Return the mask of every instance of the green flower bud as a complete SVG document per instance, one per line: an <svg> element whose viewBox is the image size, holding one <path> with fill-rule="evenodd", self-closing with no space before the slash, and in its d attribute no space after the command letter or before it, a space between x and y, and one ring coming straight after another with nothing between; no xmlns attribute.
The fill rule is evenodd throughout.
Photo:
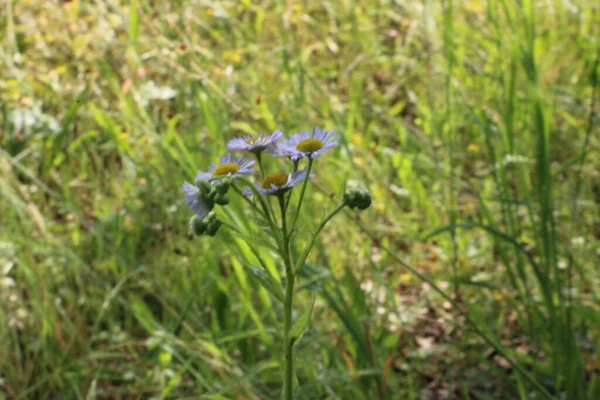
<svg viewBox="0 0 600 400"><path fill-rule="evenodd" d="M343 198L346 204L352 209L357 208L361 210L367 209L372 203L372 199L371 194L367 188L363 185L358 182L354 181L350 181L346 183L346 187Z"/></svg>
<svg viewBox="0 0 600 400"><path fill-rule="evenodd" d="M198 236L201 236L205 234L207 230L207 223L203 220L198 217L199 216L194 215L190 220L190 229L192 233Z"/></svg>
<svg viewBox="0 0 600 400"><path fill-rule="evenodd" d="M202 193L206 193L210 192L211 188L210 182L208 180L204 179L197 179L195 180L195 184L199 189L201 194Z"/></svg>
<svg viewBox="0 0 600 400"><path fill-rule="evenodd" d="M216 189L219 194L225 194L229 191L230 187L230 183L229 179L225 178L216 183L215 186Z"/></svg>
<svg viewBox="0 0 600 400"><path fill-rule="evenodd" d="M210 192L206 193L198 192L199 199L206 205L209 210L213 209L215 204L214 197Z"/></svg>
<svg viewBox="0 0 600 400"><path fill-rule="evenodd" d="M214 201L216 204L224 206L230 203L230 199L227 193L217 193L217 194L214 199Z"/></svg>
<svg viewBox="0 0 600 400"><path fill-rule="evenodd" d="M211 212L206 216L205 220L208 222L215 220L217 217L215 213L213 212Z"/></svg>
<svg viewBox="0 0 600 400"><path fill-rule="evenodd" d="M207 225L206 230L206 234L210 236L215 236L221 227L223 223L219 220L215 218L208 222Z"/></svg>
<svg viewBox="0 0 600 400"><path fill-rule="evenodd" d="M215 187L213 186L207 196L214 200L218 193L219 193Z"/></svg>

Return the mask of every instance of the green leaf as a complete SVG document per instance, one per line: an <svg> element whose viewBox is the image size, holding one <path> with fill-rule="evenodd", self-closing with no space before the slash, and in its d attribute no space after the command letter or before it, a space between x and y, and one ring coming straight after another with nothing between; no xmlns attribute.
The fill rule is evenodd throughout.
<svg viewBox="0 0 600 400"><path fill-rule="evenodd" d="M257 267L250 265L246 265L246 267L251 273L253 277L257 279L264 288L277 299L283 303L284 298L282 289L280 284L276 280L271 277L263 270Z"/></svg>
<svg viewBox="0 0 600 400"><path fill-rule="evenodd" d="M153 314L151 310L146 303L141 299L135 296L130 296L129 299L132 309L133 313L135 317L138 321L147 331L151 333L156 331L160 326L155 319Z"/></svg>
<svg viewBox="0 0 600 400"><path fill-rule="evenodd" d="M600 386L600 376L596 373L592 378L588 390L588 396L590 399L595 398L600 398Z"/></svg>
<svg viewBox="0 0 600 400"><path fill-rule="evenodd" d="M294 323L290 331L290 337L292 341L297 341L301 336L307 327L311 316L315 301L315 297L314 295L309 309L304 312Z"/></svg>
<svg viewBox="0 0 600 400"><path fill-rule="evenodd" d="M137 0L130 0L130 4L129 27L128 32L130 44L135 48L139 35L139 23L138 4Z"/></svg>
<svg viewBox="0 0 600 400"><path fill-rule="evenodd" d="M65 116L61 123L62 128L56 137L51 137L51 146L50 153L46 160L46 165L57 167L55 164L56 157L64 150L62 147L63 143L66 139L77 117L77 113L87 96L90 85L86 85L79 93L76 99L69 106ZM50 171L50 168L42 168L42 170Z"/></svg>

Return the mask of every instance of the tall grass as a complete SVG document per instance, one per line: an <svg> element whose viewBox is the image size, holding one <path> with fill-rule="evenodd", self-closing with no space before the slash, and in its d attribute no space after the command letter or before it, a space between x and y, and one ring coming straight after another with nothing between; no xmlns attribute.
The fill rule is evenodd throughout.
<svg viewBox="0 0 600 400"><path fill-rule="evenodd" d="M449 1L439 2L201 2L5 2L0 25L0 176L0 352L0 395L9 398L147 398L265 399L277 397L283 357L279 354L281 307L256 280L252 267L264 262L274 280L282 278L270 248L250 249L238 238L223 233L214 243L189 239L179 185L225 150L216 146L237 134L279 129L290 132L320 124L339 129L344 143L329 166L318 165L315 187L338 188L332 192L319 191L307 200L301 233L315 229L325 204L339 196L346 178L362 178L374 193L374 208L364 214L351 214L331 225L299 281L301 311L316 297L312 327L298 344L298 375L305 399L492 398L599 398L598 351L599 304L597 287L598 207L598 29L595 6L585 1ZM242 206L233 202L231 218L237 219ZM251 236L255 227L248 225L243 235Z"/></svg>

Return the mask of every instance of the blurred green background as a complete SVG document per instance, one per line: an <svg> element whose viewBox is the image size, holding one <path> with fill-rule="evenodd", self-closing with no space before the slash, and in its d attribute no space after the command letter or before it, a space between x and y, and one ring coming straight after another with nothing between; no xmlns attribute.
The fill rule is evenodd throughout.
<svg viewBox="0 0 600 400"><path fill-rule="evenodd" d="M282 372L281 306L243 268L255 261L243 243L224 230L213 240L188 237L189 212L180 193L182 183L224 153L226 140L238 135L279 130L290 133L320 125L342 134L342 147L320 159L303 213L303 244L325 210L339 200L346 179L363 179L374 194L372 209L340 216L326 229L300 281L296 312L301 312L316 294L312 325L297 346L299 399L600 399L600 214L600 171L597 85L600 25L598 3L587 0L482 0L246 1L4 0L0 12L0 399L143 399L147 398L278 399ZM232 216L242 218L242 203L231 204ZM266 250L266 261L279 270L279 260ZM415 270L433 281L424 283Z"/></svg>

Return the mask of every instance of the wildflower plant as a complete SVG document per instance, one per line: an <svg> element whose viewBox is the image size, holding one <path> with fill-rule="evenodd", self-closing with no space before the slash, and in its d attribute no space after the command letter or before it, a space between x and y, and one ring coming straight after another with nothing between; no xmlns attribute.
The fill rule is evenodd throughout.
<svg viewBox="0 0 600 400"><path fill-rule="evenodd" d="M277 131L270 135L247 136L230 140L227 145L228 150L250 153L250 157L235 157L230 153L220 158L218 163L212 163L207 172L198 172L193 183L185 182L182 190L187 204L194 214L190 221L190 231L197 236L215 236L221 228L230 229L245 241L257 258L263 269L252 270L266 290L283 304L283 333L284 359L283 400L292 400L294 390L294 346L308 325L312 311L312 307L292 322L295 282L311 251L318 236L329 221L346 207L362 210L371 206L371 196L367 189L355 182L348 182L342 201L322 219L303 250L296 258L291 251L293 242L298 236L298 220L310 179L314 177L314 165L317 158L339 145L339 138L334 132L318 128L306 132L296 133L287 137L281 132ZM264 263L257 250L258 240L244 237L240 228L217 208L228 206L230 191L242 197L247 204L250 212L266 225L282 262L284 282L277 282ZM287 158L290 164L288 170L268 173L263 157L266 152L273 158L280 157ZM307 164L300 170L301 163ZM258 170L253 169L257 164Z"/></svg>

